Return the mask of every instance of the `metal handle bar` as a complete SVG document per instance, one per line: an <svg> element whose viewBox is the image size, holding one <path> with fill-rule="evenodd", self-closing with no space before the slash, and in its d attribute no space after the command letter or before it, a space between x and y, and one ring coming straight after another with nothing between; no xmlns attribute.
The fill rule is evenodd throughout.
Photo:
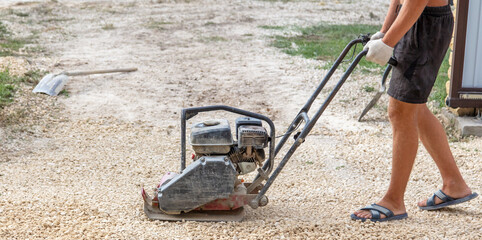
<svg viewBox="0 0 482 240"><path fill-rule="evenodd" d="M336 60L333 65L323 79L314 92L302 108L291 124L289 126L287 132L281 139L278 143L275 150L274 156L276 156L287 141L300 122L303 121L306 123L309 122L309 118L307 114L310 109L312 105L319 95L325 86L339 66L343 61L346 56L350 51L354 45L361 43L364 45L370 40L370 36L368 33L367 35L363 35L356 39L350 41L344 49L340 54ZM263 171L264 170L268 169L270 162L266 162L263 167ZM258 178L259 174L255 177Z"/></svg>
<svg viewBox="0 0 482 240"><path fill-rule="evenodd" d="M367 54L367 51L361 51L352 62L341 78L320 107L311 120L307 117L307 113L304 107L300 113L295 119L294 124L298 121L305 120L305 127L298 136L294 144L290 148L286 154L280 162L256 197L248 204L253 208L259 207L259 201L267 191L278 175L284 167L290 158L301 144L303 143L305 138L312 129L322 114L350 75L363 57ZM276 149L279 150L283 146L279 146L286 141L287 136L283 138L284 142L279 142ZM326 84L326 81L324 80L322 85ZM321 91L321 89L316 89L317 92ZM294 126L290 126L291 129ZM275 149L275 154L277 153ZM311 102L309 105L311 106Z"/></svg>
<svg viewBox="0 0 482 240"><path fill-rule="evenodd" d="M278 175L299 146L303 143L305 138L312 129L322 114L338 92L363 57L367 54L368 50L361 51L352 62L339 81L325 100L312 119L310 119L307 113L314 101L345 56L353 45L357 43L366 43L366 38L360 38L350 42L339 57L332 68L325 77L322 82L313 94L289 127L288 132L276 146L275 155L276 156L300 121L305 121L305 127L296 138L295 143L290 148L258 194L249 204L252 208L256 209L259 205L259 201L267 191ZM395 67L398 63L392 56L388 63ZM263 169L267 167L268 161L263 168ZM258 175L256 179L260 176Z"/></svg>
<svg viewBox="0 0 482 240"><path fill-rule="evenodd" d="M364 35L360 37L349 42L342 52L338 57L315 91L311 96L290 125L286 133L281 139L277 145L274 154L275 157L284 145L291 135L292 131L297 127L300 121L309 122L309 118L307 114L311 107L313 103L317 98L326 84L330 79L345 57L347 55L354 45L361 43L366 44L370 39L369 35ZM263 171L264 170L268 169L270 162L266 162L263 167ZM260 177L258 175L256 178Z"/></svg>
<svg viewBox="0 0 482 240"><path fill-rule="evenodd" d="M300 121L304 121L305 123L309 122L309 118L307 114L312 105L314 101L318 96L321 92L324 87L333 74L336 69L350 50L354 44L361 43L365 44L366 39L360 38L352 41L347 45L334 64L313 94L305 105L300 111L296 118L292 122L287 131L287 133L291 133L299 125ZM277 145L275 151L275 156L276 156L290 136L292 134L287 134L283 136L283 137ZM395 58L391 57L388 62L391 66L396 66L399 64Z"/></svg>

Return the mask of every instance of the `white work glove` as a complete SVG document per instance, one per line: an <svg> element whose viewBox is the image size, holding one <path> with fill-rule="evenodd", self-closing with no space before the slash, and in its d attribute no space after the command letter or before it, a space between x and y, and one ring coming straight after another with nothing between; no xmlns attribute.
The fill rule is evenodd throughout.
<svg viewBox="0 0 482 240"><path fill-rule="evenodd" d="M370 40L375 40L382 39L385 35L385 33L383 33L379 31L377 32L371 36Z"/></svg>
<svg viewBox="0 0 482 240"><path fill-rule="evenodd" d="M385 44L382 40L383 39L379 39L377 40L371 40L365 45L364 50L368 50L366 57L367 60L378 64L383 66L387 64L389 60L393 53L394 48L391 47Z"/></svg>

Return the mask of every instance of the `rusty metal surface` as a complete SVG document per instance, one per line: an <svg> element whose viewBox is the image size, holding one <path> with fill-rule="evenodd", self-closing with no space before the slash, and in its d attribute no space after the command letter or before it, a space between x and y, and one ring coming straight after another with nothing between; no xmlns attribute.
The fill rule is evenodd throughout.
<svg viewBox="0 0 482 240"><path fill-rule="evenodd" d="M176 215L168 215L157 209L152 208L147 202L144 202L144 211L148 218L152 220L173 221L188 221L221 222L238 222L243 220L245 215L244 207L239 208L234 210L218 211L193 211Z"/></svg>
<svg viewBox="0 0 482 240"><path fill-rule="evenodd" d="M219 199L218 199L204 205L199 209L206 210L214 210L218 211L221 210L232 210L240 208L246 205L256 197L256 194L253 194L241 195L234 194L227 198Z"/></svg>
<svg viewBox="0 0 482 240"><path fill-rule="evenodd" d="M231 210L194 210L187 213L175 214L167 214L160 210L158 206L158 201L156 197L152 198L143 188L141 193L144 201L144 211L148 218L152 220L173 221L195 221L218 222L224 222L241 221L244 219L245 213L244 207L239 207L235 209ZM244 195L249 199L253 199L256 195L254 194ZM217 205L217 199L214 204Z"/></svg>

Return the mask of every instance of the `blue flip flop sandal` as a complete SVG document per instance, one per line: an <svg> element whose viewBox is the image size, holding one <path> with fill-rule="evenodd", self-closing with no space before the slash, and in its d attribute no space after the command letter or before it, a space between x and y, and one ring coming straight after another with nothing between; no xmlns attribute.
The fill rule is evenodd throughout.
<svg viewBox="0 0 482 240"><path fill-rule="evenodd" d="M398 215L394 215L394 213L390 210L382 206L375 204L371 204L373 205L370 205L360 209L361 210L369 210L372 216L372 218L363 218L359 217L354 214L351 214L351 218L354 220L360 220L363 222L367 220L368 219L372 221L373 222L381 222L404 219L408 217L407 213L402 214ZM381 218L381 214L382 214L386 216L386 218Z"/></svg>
<svg viewBox="0 0 482 240"><path fill-rule="evenodd" d="M465 197L461 198L455 199L449 196L442 192L442 190L438 190L438 191L434 193L434 195L427 200L426 206L423 207L419 206L420 209L425 210L435 210L440 209L445 207L462 203L468 201L477 197L478 195L477 193L473 193ZM436 204L435 203L435 197L437 197L442 200L442 203Z"/></svg>

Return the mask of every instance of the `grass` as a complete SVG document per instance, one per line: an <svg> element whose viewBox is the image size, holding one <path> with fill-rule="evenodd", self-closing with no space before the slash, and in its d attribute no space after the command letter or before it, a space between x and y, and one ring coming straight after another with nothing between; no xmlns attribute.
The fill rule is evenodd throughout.
<svg viewBox="0 0 482 240"><path fill-rule="evenodd" d="M5 39L11 35L11 34L8 30L6 26L1 22L0 23L0 40Z"/></svg>
<svg viewBox="0 0 482 240"><path fill-rule="evenodd" d="M103 25L102 28L104 30L111 30L115 29L115 28L114 24L108 23L107 23Z"/></svg>
<svg viewBox="0 0 482 240"><path fill-rule="evenodd" d="M13 101L18 84L22 83L31 84L37 84L40 78L43 76L44 72L36 71L30 71L26 73L23 77L17 77L11 75L8 69L0 69L0 109L2 109L7 105ZM9 56L13 56L20 55L19 51L24 48L27 52L35 50L35 49L29 47L25 48L25 45L32 43L34 38L37 36L34 32L31 37L23 38L18 38L12 37L12 34L4 23L0 21L0 57Z"/></svg>
<svg viewBox="0 0 482 240"><path fill-rule="evenodd" d="M7 56L11 56L20 55L19 50L24 48L26 46L25 45L33 43L35 38L37 37L35 33L28 37L24 38L18 38L12 37L12 34L2 22L0 22L0 57Z"/></svg>
<svg viewBox="0 0 482 240"><path fill-rule="evenodd" d="M28 17L31 15L27 12L23 12L15 11L13 9L9 9L9 14L15 15L19 17Z"/></svg>
<svg viewBox="0 0 482 240"><path fill-rule="evenodd" d="M267 25L261 25L257 27L259 27L259 28L271 30L283 30L287 27L283 26L279 26Z"/></svg>
<svg viewBox="0 0 482 240"><path fill-rule="evenodd" d="M324 23L318 25L304 28L298 28L299 34L295 36L275 36L272 45L283 50L281 51L293 56L302 56L306 58L322 60L327 62L321 67L326 69L331 67L333 63L348 43L360 34L374 33L380 29L380 25L365 25L361 24L339 25L332 25ZM439 107L445 106L446 91L445 84L449 79L448 75L449 61L449 52L448 52L441 67L436 81L434 87L430 96L429 101L436 101ZM369 62L364 59L359 64L358 70L361 68L362 73L367 73L374 72L378 74L382 74L386 66L381 66L377 64ZM259 26L260 28L269 29L275 29L282 30L283 26ZM367 92L371 92L376 90L368 85L362 88ZM356 50L355 54L359 53L363 48L360 44ZM351 52L345 57L345 61L352 56ZM346 68L347 64L342 67Z"/></svg>
<svg viewBox="0 0 482 240"><path fill-rule="evenodd" d="M23 77L18 78L18 81L24 83L34 86L35 85L37 85L42 78L43 77L49 73L45 71L35 70L31 70L26 73L25 73Z"/></svg>
<svg viewBox="0 0 482 240"><path fill-rule="evenodd" d="M445 106L445 100L447 96L446 89L446 82L449 81L448 70L450 66L449 61L450 49L447 53L441 66L435 83L428 101L436 101L439 105L439 107Z"/></svg>
<svg viewBox="0 0 482 240"><path fill-rule="evenodd" d="M300 34L295 36L276 36L272 46L282 49L286 53L290 55L296 56L327 61L325 66L331 66L341 52L350 41L358 37L359 34L374 33L380 29L380 25L365 25L361 24L341 25L332 25L323 23L319 25L303 28L299 28ZM379 72L383 71L383 67L373 63L363 60L358 64L364 68L375 69ZM361 45L357 46L355 54L359 53L363 48ZM351 57L352 53L348 53L347 58Z"/></svg>
<svg viewBox="0 0 482 240"><path fill-rule="evenodd" d="M74 20L74 18L49 18L41 20L40 19L39 23L47 23L62 22L66 22Z"/></svg>
<svg viewBox="0 0 482 240"><path fill-rule="evenodd" d="M372 86L369 86L367 85L363 87L363 90L366 92L371 93L369 92L374 92L375 90L376 89Z"/></svg>
<svg viewBox="0 0 482 240"><path fill-rule="evenodd" d="M18 81L16 77L11 76L7 68L6 70L0 71L0 109L4 108L5 106L11 102L12 102L14 96L15 90L15 88L14 83Z"/></svg>
<svg viewBox="0 0 482 240"><path fill-rule="evenodd" d="M160 21L156 21L151 19L146 25L147 28L151 29L164 30L166 29L165 26L171 24L172 24L172 22ZM207 25L209 22L206 24ZM214 24L213 22L212 24Z"/></svg>
<svg viewBox="0 0 482 240"><path fill-rule="evenodd" d="M201 41L204 42L224 42L229 40L225 38L220 36L211 36L209 37L205 37L201 38Z"/></svg>
<svg viewBox="0 0 482 240"><path fill-rule="evenodd" d="M0 40L0 56L8 56L19 55L18 53L20 49L21 49L27 44L31 43L32 42L28 39L16 38L18 39L14 39Z"/></svg>
<svg viewBox="0 0 482 240"><path fill-rule="evenodd" d="M59 95L67 97L70 97L70 92L68 90L64 89L60 91L59 94Z"/></svg>
<svg viewBox="0 0 482 240"><path fill-rule="evenodd" d="M36 85L39 81L47 72L36 70L32 70L26 73L25 73L23 77L17 77L11 75L8 69L0 70L0 109L3 109L7 105L13 101L18 84L23 83L31 85Z"/></svg>

